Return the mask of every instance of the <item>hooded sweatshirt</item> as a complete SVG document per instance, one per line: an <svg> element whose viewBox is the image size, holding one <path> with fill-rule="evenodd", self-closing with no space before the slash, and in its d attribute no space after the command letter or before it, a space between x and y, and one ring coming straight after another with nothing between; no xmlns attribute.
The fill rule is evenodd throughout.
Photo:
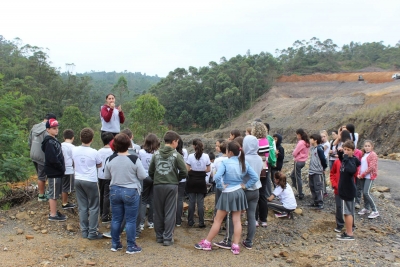
<svg viewBox="0 0 400 267"><path fill-rule="evenodd" d="M274 170L281 171L281 170L283 166L284 156L285 154L284 149L281 144L282 144L282 139L283 139L281 135L280 134L276 134L273 136L276 136L278 140L277 140L276 144L276 148L279 152L277 155L276 167L272 168Z"/></svg>
<svg viewBox="0 0 400 267"><path fill-rule="evenodd" d="M243 143L243 150L245 154L245 159L251 168L252 167L255 172L259 174L261 171L263 167L263 163L261 158L258 154L259 144L258 146L258 141L256 137L251 135L248 135L244 138ZM258 190L262 186L259 178L259 176L257 181L254 185L246 189L251 191ZM246 184L250 179L250 175L246 174L243 178L243 183Z"/></svg>
<svg viewBox="0 0 400 267"><path fill-rule="evenodd" d="M31 160L43 166L45 161L45 157L44 153L41 148L44 137L48 135L46 129L46 122L40 122L42 123L35 124L32 128L30 133L28 142L30 147L30 156Z"/></svg>
<svg viewBox="0 0 400 267"><path fill-rule="evenodd" d="M344 155L342 160L341 156L339 159L341 160L340 175L338 189L339 197L344 200L347 201L353 201L356 196L356 192L357 190L355 184L354 178L354 174L356 174L360 165L360 161L355 157L349 157L346 155Z"/></svg>
<svg viewBox="0 0 400 267"><path fill-rule="evenodd" d="M169 146L165 146L155 152L151 160L148 171L150 178L154 181L154 185L163 184L174 184L178 185L179 181L187 177L188 173L183 157L176 150Z"/></svg>
<svg viewBox="0 0 400 267"><path fill-rule="evenodd" d="M41 148L45 155L44 170L48 178L63 178L65 171L65 167L64 156L63 156L61 143L55 138L51 136L47 135L43 140Z"/></svg>
<svg viewBox="0 0 400 267"><path fill-rule="evenodd" d="M305 162L307 161L310 147L309 143L308 145L304 140L299 140L292 154L294 158L294 161L299 162Z"/></svg>
<svg viewBox="0 0 400 267"><path fill-rule="evenodd" d="M311 146L311 157L309 167L309 173L310 175L315 174L323 174L323 173L327 166L326 159L324 153L324 151L322 145Z"/></svg>

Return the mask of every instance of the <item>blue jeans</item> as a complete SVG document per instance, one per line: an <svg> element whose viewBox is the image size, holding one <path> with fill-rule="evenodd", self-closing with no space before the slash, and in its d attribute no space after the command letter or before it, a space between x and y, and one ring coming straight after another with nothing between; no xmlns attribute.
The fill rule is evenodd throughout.
<svg viewBox="0 0 400 267"><path fill-rule="evenodd" d="M136 188L126 188L114 185L110 187L110 199L112 211L111 231L112 241L113 246L120 244L120 229L122 222L125 216L126 223L125 227L126 231L127 241L127 246L131 247L136 245L135 238L136 240L136 221L138 216L140 196Z"/></svg>

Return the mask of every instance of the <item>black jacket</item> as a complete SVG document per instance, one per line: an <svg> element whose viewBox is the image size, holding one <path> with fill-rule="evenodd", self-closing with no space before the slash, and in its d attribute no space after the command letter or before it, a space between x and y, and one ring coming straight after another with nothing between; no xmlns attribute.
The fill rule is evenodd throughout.
<svg viewBox="0 0 400 267"><path fill-rule="evenodd" d="M344 155L342 160L340 171L340 177L338 189L340 198L346 201L353 201L356 196L356 188L354 175L357 171L358 166L360 166L360 161L355 157L349 157L346 155Z"/></svg>
<svg viewBox="0 0 400 267"><path fill-rule="evenodd" d="M65 167L64 156L63 156L61 143L55 138L48 135L43 140L41 148L45 155L44 170L48 178L63 178L65 171Z"/></svg>
<svg viewBox="0 0 400 267"><path fill-rule="evenodd" d="M275 171L281 171L282 167L283 167L284 155L284 149L281 144L282 142L282 136L280 134L276 134L273 136L276 136L278 140L277 139L276 145L276 149L280 152L277 155L277 161L275 169L274 166L272 169Z"/></svg>
<svg viewBox="0 0 400 267"><path fill-rule="evenodd" d="M186 187L185 189L186 193L202 193L206 194L207 192L207 187L205 179L206 175L207 175L205 171L192 171L192 170L188 172L188 177L186 181Z"/></svg>

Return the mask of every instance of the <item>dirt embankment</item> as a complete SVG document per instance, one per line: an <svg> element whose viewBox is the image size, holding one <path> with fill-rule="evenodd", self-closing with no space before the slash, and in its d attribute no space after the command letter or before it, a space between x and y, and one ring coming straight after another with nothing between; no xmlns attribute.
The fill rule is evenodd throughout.
<svg viewBox="0 0 400 267"><path fill-rule="evenodd" d="M391 77L396 72L392 71L388 72L362 72L342 73L338 73L326 74L318 73L310 75L306 75L302 76L296 75L286 76L284 75L278 78L277 82L313 82L334 81L353 82L358 81L360 74L363 77L365 82L372 83L384 83L393 81Z"/></svg>

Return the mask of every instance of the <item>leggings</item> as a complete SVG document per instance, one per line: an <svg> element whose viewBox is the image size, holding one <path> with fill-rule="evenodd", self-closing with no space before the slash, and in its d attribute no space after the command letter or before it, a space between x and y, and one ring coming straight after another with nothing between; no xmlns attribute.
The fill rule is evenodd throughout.
<svg viewBox="0 0 400 267"><path fill-rule="evenodd" d="M377 211L375 203L370 193L371 188L373 184L373 180L369 179L359 179L362 190L363 189L364 207L365 209L369 210L370 208L375 212Z"/></svg>

